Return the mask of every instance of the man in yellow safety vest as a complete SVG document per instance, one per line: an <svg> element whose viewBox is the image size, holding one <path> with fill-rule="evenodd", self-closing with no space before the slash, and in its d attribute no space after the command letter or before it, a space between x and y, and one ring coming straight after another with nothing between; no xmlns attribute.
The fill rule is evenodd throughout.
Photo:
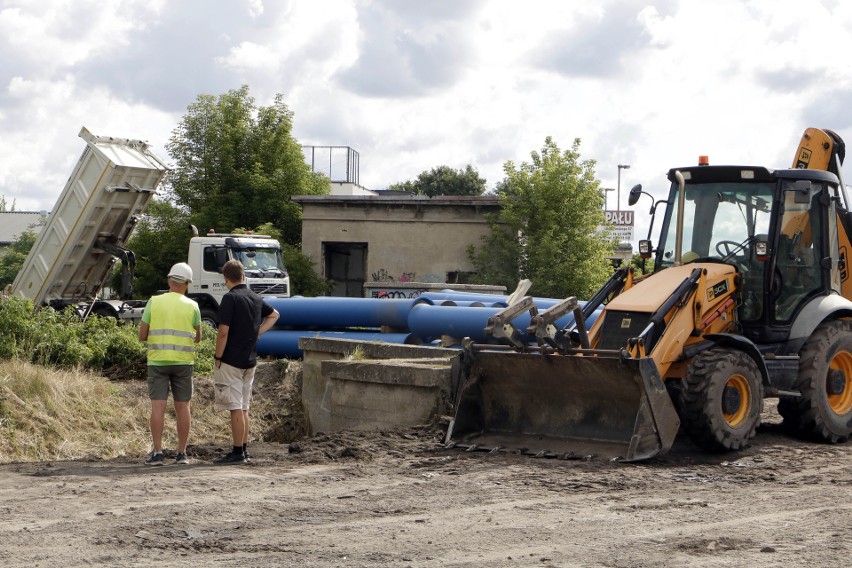
<svg viewBox="0 0 852 568"><path fill-rule="evenodd" d="M177 425L178 441L176 459L177 464L189 464L186 452L191 422L190 401L193 391L192 377L195 357L195 345L201 341L201 316L197 303L185 296L189 284L193 279L192 268L184 262L173 265L168 275L169 292L150 298L145 308L139 330L139 339L147 344L147 369L149 397L151 401L150 427L153 441L153 450L145 459L146 465L163 465L162 439L165 411L170 389L173 397Z"/></svg>

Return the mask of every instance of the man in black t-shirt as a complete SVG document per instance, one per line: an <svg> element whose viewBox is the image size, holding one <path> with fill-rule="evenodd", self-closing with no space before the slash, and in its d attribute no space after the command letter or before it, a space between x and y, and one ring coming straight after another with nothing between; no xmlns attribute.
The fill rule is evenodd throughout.
<svg viewBox="0 0 852 568"><path fill-rule="evenodd" d="M256 362L255 346L258 337L273 327L279 318L279 313L258 295L251 291L245 283L243 266L238 260L230 260L223 266L223 275L229 292L223 296L219 310L219 324L216 344L214 370L215 398L216 408L230 411L233 448L231 452L215 461L219 463L245 463L248 459L247 445L249 437L249 409Z"/></svg>

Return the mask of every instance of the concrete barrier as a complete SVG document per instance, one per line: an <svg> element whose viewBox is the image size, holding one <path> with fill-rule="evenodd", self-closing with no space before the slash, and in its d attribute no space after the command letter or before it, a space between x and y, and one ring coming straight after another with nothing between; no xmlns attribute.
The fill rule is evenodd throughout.
<svg viewBox="0 0 852 568"><path fill-rule="evenodd" d="M448 359L391 359L367 361L339 361L327 360L322 362L321 369L326 385L320 406L319 421L312 419L312 428L321 431L389 429L428 423L435 415L447 414L449 407L449 395L452 368Z"/></svg>
<svg viewBox="0 0 852 568"><path fill-rule="evenodd" d="M298 341L303 353L303 374L302 397L309 435L346 429L364 430L410 426L427 422L435 415L449 412L448 402L454 379L458 374L458 350L435 347L385 343L376 341L356 341L339 339L304 337Z"/></svg>

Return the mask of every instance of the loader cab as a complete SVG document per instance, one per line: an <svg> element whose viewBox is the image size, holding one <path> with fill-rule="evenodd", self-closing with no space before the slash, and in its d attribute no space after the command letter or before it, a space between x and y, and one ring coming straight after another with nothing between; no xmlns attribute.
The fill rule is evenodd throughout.
<svg viewBox="0 0 852 568"><path fill-rule="evenodd" d="M805 304L814 297L840 291L841 271L835 259L839 259L837 209L840 199L837 176L820 170L770 170L760 167L716 166L700 166L669 171L668 176L672 183L655 258L655 269L660 270L681 263L720 262L734 265L738 272L738 316L745 335L757 343L775 343L785 341L796 316ZM684 177L683 224L678 226L680 184L677 180L676 170ZM680 228L681 251L676 250Z"/></svg>

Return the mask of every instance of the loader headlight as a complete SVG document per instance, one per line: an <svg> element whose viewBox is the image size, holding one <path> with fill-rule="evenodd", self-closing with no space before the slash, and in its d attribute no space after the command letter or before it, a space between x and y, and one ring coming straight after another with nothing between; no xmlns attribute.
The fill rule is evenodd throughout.
<svg viewBox="0 0 852 568"><path fill-rule="evenodd" d="M652 250L652 242L649 240L640 240L638 243L638 248L639 254L641 258L646 259L651 258Z"/></svg>

